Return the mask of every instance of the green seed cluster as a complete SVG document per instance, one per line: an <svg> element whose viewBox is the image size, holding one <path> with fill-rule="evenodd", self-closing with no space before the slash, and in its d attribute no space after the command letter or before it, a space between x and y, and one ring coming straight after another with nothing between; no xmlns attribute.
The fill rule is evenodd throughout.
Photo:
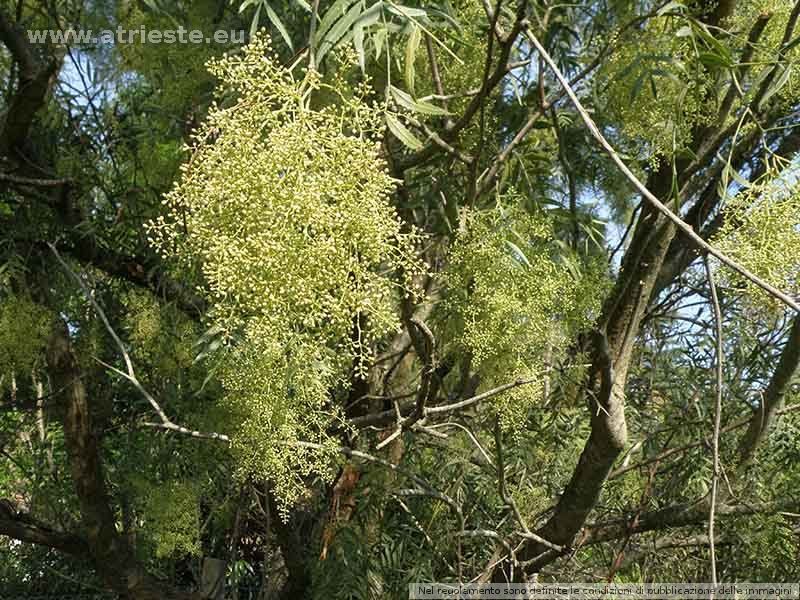
<svg viewBox="0 0 800 600"><path fill-rule="evenodd" d="M576 294L575 281L566 269L559 266L553 259L553 233L549 222L543 217L532 216L516 206L500 206L496 210L462 213L462 227L451 249L449 267L445 275L447 298L444 304L450 320L454 322L458 345L472 357L473 367L481 377L482 387L487 389L519 379L542 378L547 356L554 348L564 348L564 318L573 311ZM536 385L522 387L497 397L495 406L504 426L509 427L522 422L525 414L540 395Z"/></svg>
<svg viewBox="0 0 800 600"><path fill-rule="evenodd" d="M780 289L796 294L800 291L800 189L795 182L797 171L793 168L793 173L787 174L770 187L755 186L730 198L725 208L724 223L712 242L717 247L755 274ZM748 296L756 306L766 307L775 306L775 301L759 288L734 273L726 271L725 276L729 283L745 285Z"/></svg>
<svg viewBox="0 0 800 600"><path fill-rule="evenodd" d="M321 347L316 341L297 336L287 341L248 335L247 342L236 347L222 375L222 382L227 394L227 402L240 423L239 431L233 439L233 448L238 458L241 476L256 475L270 481L279 503L279 508L285 515L289 506L301 499L306 491L301 477L313 475L328 479L334 475L333 467L338 443L325 432L341 416L330 402L330 389L342 384L342 366L330 350ZM300 441L323 444L324 450L313 450L297 445ZM263 326L254 321L252 333L257 333Z"/></svg>
<svg viewBox="0 0 800 600"><path fill-rule="evenodd" d="M26 298L14 294L0 299L0 389L10 384L12 376L23 373L27 376L35 365L45 346L49 332L51 314L39 305Z"/></svg>
<svg viewBox="0 0 800 600"><path fill-rule="evenodd" d="M299 475L325 470L317 454L290 445L293 440L321 439L335 412L330 406L330 391L354 362L363 366L375 341L399 328L396 306L401 295L411 293L411 279L421 268L414 254L415 234L402 232L400 219L388 200L396 185L380 155L381 112L369 104L361 88L346 96L322 82L318 73L309 70L301 79L270 56L269 41L260 36L240 54L210 63L210 70L221 79L223 93L234 98L215 106L199 132L191 159L183 167L180 181L166 199L167 215L150 224L152 242L164 253L201 270L205 293L212 303L213 326L235 339L223 380L232 407L240 412L242 427L233 445L240 450L243 472L268 477L283 500L290 503L300 495Z"/></svg>

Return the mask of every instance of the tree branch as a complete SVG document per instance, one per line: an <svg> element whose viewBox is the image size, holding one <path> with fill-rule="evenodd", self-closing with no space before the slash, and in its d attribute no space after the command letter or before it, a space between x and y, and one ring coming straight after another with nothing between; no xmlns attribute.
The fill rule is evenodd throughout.
<svg viewBox="0 0 800 600"><path fill-rule="evenodd" d="M712 584L717 585L717 575L715 537L715 519L717 496L720 473L719 443L720 437L723 384L723 358L722 315L714 275L708 258L706 257L705 264L715 325L715 379L715 399L713 423L712 448L712 480L708 521L708 535L710 552L711 580Z"/></svg>
<svg viewBox="0 0 800 600"><path fill-rule="evenodd" d="M800 315L794 318L788 339L768 385L762 396L760 404L749 421L748 429L741 439L738 451L740 468L749 464L754 456L757 448L770 429L777 414L781 413L784 403L786 394L800 363Z"/></svg>
<svg viewBox="0 0 800 600"><path fill-rule="evenodd" d="M89 549L86 539L80 536L70 533L55 531L48 526L35 520L25 513L18 512L10 501L0 498L0 535L4 535L25 543L29 543L51 548L76 557L85 558L89 557Z"/></svg>
<svg viewBox="0 0 800 600"><path fill-rule="evenodd" d="M553 60L530 29L525 30L528 38L553 72L592 135L637 191L643 195L655 209L663 215L680 230L695 244L733 270L794 310L800 313L800 304L789 295L776 288L709 244L686 223L658 199L638 178L629 168L602 134Z"/></svg>
<svg viewBox="0 0 800 600"><path fill-rule="evenodd" d="M19 67L19 85L9 104L4 121L0 127L0 154L8 154L22 144L26 139L35 114L43 106L62 61L53 58L44 64L40 64L35 55L23 32L8 20L3 10L0 10L0 39L8 49Z"/></svg>
<svg viewBox="0 0 800 600"><path fill-rule="evenodd" d="M130 356L124 344L111 325L105 313L81 277L75 273L63 259L53 244L48 244L56 259L67 273L77 284L85 297L101 320L120 352L126 365L126 373L97 359L99 363L129 381L149 403L160 419L159 424L147 423L145 425L158 427L199 438L214 439L229 442L230 438L224 434L214 433L205 433L185 428L174 423L166 414L158 402L144 387L137 378Z"/></svg>
<svg viewBox="0 0 800 600"><path fill-rule="evenodd" d="M125 537L116 531L116 516L111 506L100 458L98 441L94 432L88 398L76 358L72 350L66 323L59 321L54 328L47 346L47 363L52 385L59 390L64 405L63 422L64 437L68 460L80 508L82 521L86 530L88 550L95 568L108 587L127 597L132 596L140 600L196 600L196 595L176 591L154 579L141 567Z"/></svg>

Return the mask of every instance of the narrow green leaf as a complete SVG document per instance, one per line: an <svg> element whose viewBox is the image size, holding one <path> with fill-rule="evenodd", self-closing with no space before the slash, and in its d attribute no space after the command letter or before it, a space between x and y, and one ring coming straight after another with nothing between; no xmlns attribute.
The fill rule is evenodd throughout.
<svg viewBox="0 0 800 600"><path fill-rule="evenodd" d="M739 172L736 169L730 168L729 173L733 180L744 189L747 189L751 187L751 183L747 180L743 178Z"/></svg>
<svg viewBox="0 0 800 600"><path fill-rule="evenodd" d="M774 95L780 91L789 80L791 73L791 64L781 65L776 68L781 69L780 75L774 80L766 91L759 103L759 109L763 108Z"/></svg>
<svg viewBox="0 0 800 600"><path fill-rule="evenodd" d="M426 101L415 100L412 96L390 84L389 89L390 94L399 105L413 112L435 116L444 116L451 113L442 108Z"/></svg>
<svg viewBox="0 0 800 600"><path fill-rule="evenodd" d="M422 9L414 8L396 4L389 4L387 7L389 11L400 17L407 19L422 18L427 17L427 11Z"/></svg>
<svg viewBox="0 0 800 600"><path fill-rule="evenodd" d="M239 14L243 12L252 5L254 5L260 0L245 0L240 6L238 10Z"/></svg>
<svg viewBox="0 0 800 600"><path fill-rule="evenodd" d="M686 9L686 7L684 3L678 0L674 0L669 2L660 8L657 12L657 16L662 16L668 13L680 12Z"/></svg>
<svg viewBox="0 0 800 600"><path fill-rule="evenodd" d="M421 31L419 27L413 26L407 41L405 52L405 68L404 75L407 88L413 93L415 89L415 65L416 55L420 45L421 39Z"/></svg>
<svg viewBox="0 0 800 600"><path fill-rule="evenodd" d="M702 52L697 56L701 63L710 68L730 68L731 64L724 57L712 52Z"/></svg>
<svg viewBox="0 0 800 600"><path fill-rule="evenodd" d="M319 26L316 33L316 41L319 42L323 39L336 21L344 16L352 5L360 0L337 0L323 15Z"/></svg>
<svg viewBox="0 0 800 600"><path fill-rule="evenodd" d="M701 61L705 63L703 60L703 54L710 54L716 58L707 60L718 61L724 68L731 68L735 63L733 56L729 48L708 31L705 25L699 22L695 22L694 30L698 34L709 49L709 53L701 53L699 57Z"/></svg>
<svg viewBox="0 0 800 600"><path fill-rule="evenodd" d="M423 147L423 143L393 115L389 113L385 114L387 126L394 136L406 146L412 150L418 150Z"/></svg>
<svg viewBox="0 0 800 600"><path fill-rule="evenodd" d="M378 23L381 19L381 13L383 6L383 2L377 2L364 12L354 23L353 28L359 27L366 29Z"/></svg>
<svg viewBox="0 0 800 600"><path fill-rule="evenodd" d="M257 7L251 22L250 33L251 38L255 36L258 29L259 20L261 8L262 8L262 4L259 4Z"/></svg>
<svg viewBox="0 0 800 600"><path fill-rule="evenodd" d="M334 48L351 29L354 24L362 15L364 11L363 3L359 2L351 7L346 14L333 25L320 43L317 55L317 60L321 62L327 52ZM374 5L370 10L375 9Z"/></svg>
<svg viewBox="0 0 800 600"><path fill-rule="evenodd" d="M522 266L531 267L530 263L523 251L515 244L509 240L505 240L505 243L511 252L512 257Z"/></svg>
<svg viewBox="0 0 800 600"><path fill-rule="evenodd" d="M383 45L387 37L388 32L386 27L380 27L374 32L372 37L375 50L375 59L378 60L381 56Z"/></svg>
<svg viewBox="0 0 800 600"><path fill-rule="evenodd" d="M294 51L291 38L282 21L269 4L265 1L264 5L268 18L280 33L287 45L292 52Z"/></svg>

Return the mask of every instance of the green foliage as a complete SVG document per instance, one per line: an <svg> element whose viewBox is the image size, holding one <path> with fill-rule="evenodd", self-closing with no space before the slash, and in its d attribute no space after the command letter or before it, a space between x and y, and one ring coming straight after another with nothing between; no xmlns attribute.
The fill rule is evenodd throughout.
<svg viewBox="0 0 800 600"><path fill-rule="evenodd" d="M231 105L215 107L197 135L197 144L177 186L167 197L170 216L151 223L154 242L161 251L188 264L199 263L214 310L212 325L237 343L230 353L224 381L231 399L242 412L243 426L236 446L248 452L244 471L273 477L299 466L298 474L322 468L309 450L290 446L291 440L321 436L330 419L320 410L330 399L328 391L355 360L361 370L375 341L398 329L397 300L411 291L411 277L421 268L413 253L414 235L401 232L401 223L388 199L395 186L379 153L380 112L366 103L364 90L317 109L313 93L324 85L314 70L299 78L271 57L269 41L259 37L241 54L210 63L211 71L221 79L224 91L238 95ZM282 477L276 486L288 503L298 497L297 484ZM251 454L254 447L268 455ZM318 364L308 373L299 369Z"/></svg>
<svg viewBox="0 0 800 600"><path fill-rule="evenodd" d="M134 359L152 366L155 371L166 376L174 376L181 372L188 372L194 360L193 346L196 335L196 327L185 319L180 319L170 307L163 307L149 294L136 290L132 290L122 295L124 303L128 310L124 323L132 349Z"/></svg>
<svg viewBox="0 0 800 600"><path fill-rule="evenodd" d="M569 481L591 508L584 534L601 522L620 525L616 539L574 538L575 553L548 564L540 577L559 581L604 578L621 547L626 549L615 581L708 580L705 510L679 527L628 535L626 525L654 523L650 511L686 505L701 507L713 480L707 442L714 403L715 351L705 275L697 260L651 299L640 293L665 258L660 278L693 249L642 211L630 182L599 148L525 34L507 49L512 31L518 3L367 0L254 0L54 1L51 14L26 2L2 14L19 29L65 27L226 30L272 28L276 51L260 34L245 48L205 44L106 44L69 49L37 46L33 58L64 59L24 139L0 157L0 494L49 530L87 535L86 500L74 484L63 431L63 395L50 387L42 354L51 317L66 319L99 450L82 464L101 466L114 525L145 570L183 590L196 589L203 557L231 557L227 584L297 581L304 591L263 595L321 598L400 598L411 581L473 579L512 547L549 520ZM526 3L525 24L554 57L586 107L634 173L681 214L702 206L697 231L723 227L712 241L751 270L791 293L798 291L800 204L793 156L777 157L797 148L798 32L785 33L793 2L736 1L733 15L709 25L715 1ZM736 465L741 436L776 368L788 316L763 309L768 299L732 274L722 272L724 397L717 554L720 580L796 580L797 520L792 503L800 476L798 411L781 413L747 468ZM66 577L93 587L106 585L89 572L104 556L71 564L55 552L0 538L0 581L26 597ZM603 443L603 409L588 392L599 367L580 334L591 328L608 332L616 390L623 393L629 447L579 459L588 439ZM50 254L50 241L85 282L129 353L139 381L183 433L150 427L158 418L139 388L99 362L124 369L123 356L93 306ZM2 37L0 114L10 113L24 75ZM609 478L596 490L604 469L575 480L576 464L617 456ZM455 412L452 405L518 379L529 383ZM428 412L408 423L426 380ZM525 526L499 490L500 445L505 485ZM185 434L195 430L229 435L230 443ZM492 89L482 90L487 74L509 69ZM498 174L476 198L472 193L496 165ZM430 355L409 337L424 330ZM770 16L762 35L751 41L753 26ZM428 326L410 329L409 311ZM745 182L765 164L764 179ZM785 406L799 401L793 383ZM567 517L558 531L582 524ZM384 424L362 428L367 416Z"/></svg>
<svg viewBox="0 0 800 600"><path fill-rule="evenodd" d="M143 503L142 516L146 524L146 529L154 548L155 556L160 558L185 554L196 555L200 553L199 538L200 533L199 490L195 482L178 481L174 480L157 486L146 486L142 489L138 490Z"/></svg>
<svg viewBox="0 0 800 600"><path fill-rule="evenodd" d="M26 298L19 295L10 295L0 299L0 389L11 386L11 379L19 374L29 375L42 353L49 333L52 315L48 310Z"/></svg>
<svg viewBox="0 0 800 600"><path fill-rule="evenodd" d="M586 307L577 302L580 292L578 283L568 270L554 261L556 250L551 225L544 216L533 216L514 205L501 203L494 209L486 211L463 211L461 218L461 226L450 251L448 270L444 277L447 295L443 308L457 333L454 340L459 350L471 357L473 367L480 376L484 389L521 379L543 380L546 371L572 332L586 323L588 312L580 314ZM495 404L504 426L520 425L529 409L542 394L538 386L524 386L498 397Z"/></svg>
<svg viewBox="0 0 800 600"><path fill-rule="evenodd" d="M756 185L730 198L724 210L724 222L713 241L716 246L746 268L774 286L789 292L800 290L800 192L795 180L798 171L791 167L782 177L768 186ZM748 294L756 305L775 306L775 300L753 284L726 270L726 278L732 283L745 286Z"/></svg>
<svg viewBox="0 0 800 600"><path fill-rule="evenodd" d="M128 43L118 45L120 49L118 60L122 69L134 69L157 95L155 99L162 114L176 113L185 119L186 113L200 104L211 89L213 82L204 65L210 59L219 55L222 49L216 44L190 44L180 43L162 44ZM164 12L157 12L124 5L118 7L118 24L125 29L135 31L143 27L146 31L157 30L171 30L175 28L175 18ZM183 26L190 30L204 30L204 37L211 34L208 25L210 18L217 10L214 2L195 2L185 17ZM156 144L164 144L160 138Z"/></svg>
<svg viewBox="0 0 800 600"><path fill-rule="evenodd" d="M607 112L627 139L633 141L638 151L653 160L659 157L670 159L681 153L691 140L692 129L695 125L707 122L713 112L709 98L712 92L710 80L698 58L698 44L685 34L692 31L681 17L666 16L648 22L645 29L626 41L601 67L599 75L603 103Z"/></svg>

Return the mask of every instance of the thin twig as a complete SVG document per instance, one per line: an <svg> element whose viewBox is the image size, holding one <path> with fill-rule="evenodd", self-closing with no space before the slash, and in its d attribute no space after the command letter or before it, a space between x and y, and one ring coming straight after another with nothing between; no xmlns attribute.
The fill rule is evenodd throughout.
<svg viewBox="0 0 800 600"><path fill-rule="evenodd" d="M431 35L425 34L425 38L426 49L429 61L434 88L437 96L441 97L440 101L445 111L449 111L447 99L444 98L445 94L439 68L437 57ZM446 122L446 128L452 125L452 120L448 115Z"/></svg>
<svg viewBox="0 0 800 600"><path fill-rule="evenodd" d="M520 379L500 386L458 402L439 406L429 406L424 409L424 417L445 415L463 410L514 388L535 383L539 379ZM391 423L396 414L393 408L382 412L350 419L349 424L354 427L359 428ZM415 402L400 406L401 415L406 416L412 413L416 406Z"/></svg>
<svg viewBox="0 0 800 600"><path fill-rule="evenodd" d="M61 266L76 283L99 317L118 348L125 363L127 372L118 369L96 358L97 362L130 382L149 403L160 419L161 423L145 423L146 426L162 428L199 438L212 439L229 442L230 438L226 435L212 432L206 433L186 428L176 424L168 417L158 402L144 387L137 378L131 358L124 344L111 325L105 313L96 300L92 292L80 276L71 269L58 252L54 244L48 242L48 246Z"/></svg>
<svg viewBox="0 0 800 600"><path fill-rule="evenodd" d="M707 255L704 260L710 293L710 297L714 315L715 326L716 378L716 386L712 442L713 468L709 513L708 532L710 555L711 583L715 586L717 585L717 576L714 527L717 495L720 470L719 445L721 422L721 412L723 377L723 354L722 321L721 310L714 275Z"/></svg>
<svg viewBox="0 0 800 600"><path fill-rule="evenodd" d="M319 0L314 0L312 7L311 21L309 29L308 47L309 49L309 62L310 68L316 70L316 57L314 45L315 43L314 37L315 37L317 23L319 11Z"/></svg>
<svg viewBox="0 0 800 600"><path fill-rule="evenodd" d="M0 181L6 181L13 184L47 188L56 187L60 187L69 184L72 180L65 178L53 179L33 178L20 176L9 173L0 172Z"/></svg>

